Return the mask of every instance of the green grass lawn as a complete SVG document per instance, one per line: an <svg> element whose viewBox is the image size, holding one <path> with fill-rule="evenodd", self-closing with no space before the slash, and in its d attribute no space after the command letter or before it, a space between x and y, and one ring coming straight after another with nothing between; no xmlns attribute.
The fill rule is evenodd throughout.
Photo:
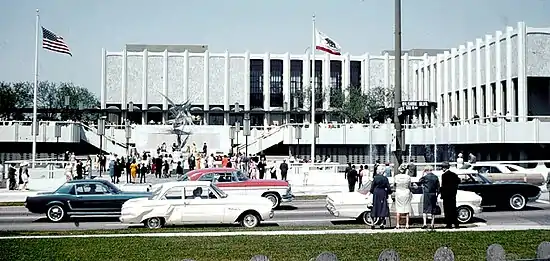
<svg viewBox="0 0 550 261"><path fill-rule="evenodd" d="M307 261L324 251L331 251L338 255L339 259L347 261L360 260L376 260L380 252L389 248L399 252L402 260L416 260L420 261L431 260L436 249L441 246L448 246L454 251L456 260L465 261L484 260L486 249L491 243L500 243L505 249L510 259L535 257L536 248L540 242L550 239L550 231L525 231L493 232L428 232L388 234L346 235L263 236L207 237L163 237L149 238L127 237L114 238L22 239L1 240L2 250L1 260L35 260L92 260L122 260L126 261L139 260L166 260L175 261L190 258L200 261L220 261L239 260L248 261L254 254L265 254L273 261Z"/></svg>

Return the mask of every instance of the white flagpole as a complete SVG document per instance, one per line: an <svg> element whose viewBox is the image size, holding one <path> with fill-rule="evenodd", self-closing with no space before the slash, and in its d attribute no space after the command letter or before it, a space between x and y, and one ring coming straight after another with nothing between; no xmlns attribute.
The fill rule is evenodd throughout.
<svg viewBox="0 0 550 261"><path fill-rule="evenodd" d="M36 159L37 151L37 138L38 132L37 134L38 129L37 124L38 124L37 117L37 102L38 80L38 70L39 40L40 25L39 20L39 11L37 8L36 13L36 31L35 62L34 86L33 101L33 113L32 134L33 138L32 145L32 168L35 168Z"/></svg>
<svg viewBox="0 0 550 261"><path fill-rule="evenodd" d="M312 30L313 28L312 36L312 40L311 53L312 51L311 60L312 75L311 80L311 105L310 103L311 111L312 140L311 145L311 162L314 163L315 161L315 145L316 141L315 132L316 125L315 120L315 105L316 101L315 96L315 92L316 86L315 80L316 73L315 66L316 38L316 33L315 18L315 14L312 17Z"/></svg>

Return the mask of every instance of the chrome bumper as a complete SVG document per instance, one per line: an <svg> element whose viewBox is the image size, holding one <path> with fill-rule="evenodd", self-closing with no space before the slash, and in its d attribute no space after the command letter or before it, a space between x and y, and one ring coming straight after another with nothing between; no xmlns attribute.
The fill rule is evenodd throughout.
<svg viewBox="0 0 550 261"><path fill-rule="evenodd" d="M542 193L539 191L538 195L534 197L531 197L527 198L527 202L530 203L534 202L539 199Z"/></svg>

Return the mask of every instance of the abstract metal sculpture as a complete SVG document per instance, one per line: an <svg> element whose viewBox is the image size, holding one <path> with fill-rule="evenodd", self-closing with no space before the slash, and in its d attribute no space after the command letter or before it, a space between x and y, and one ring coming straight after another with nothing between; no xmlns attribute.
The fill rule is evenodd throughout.
<svg viewBox="0 0 550 261"><path fill-rule="evenodd" d="M194 125L190 111L191 103L188 101L182 104L176 104L165 95L159 92L167 101L172 107L169 110L171 119L167 122L172 123L172 128L171 133L177 135L177 150L181 150L186 143L189 138L191 134L191 130L185 130L186 126ZM183 135L183 140L181 139Z"/></svg>

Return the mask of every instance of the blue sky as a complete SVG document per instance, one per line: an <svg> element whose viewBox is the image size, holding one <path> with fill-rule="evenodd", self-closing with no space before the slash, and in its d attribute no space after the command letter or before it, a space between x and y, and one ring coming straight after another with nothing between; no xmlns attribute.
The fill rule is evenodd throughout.
<svg viewBox="0 0 550 261"><path fill-rule="evenodd" d="M153 1L137 0L79 0L1 0L0 8L0 81L32 81L34 72L35 20L35 9L40 9L41 25L64 37L72 50L73 57L40 50L40 80L74 82L99 94L101 62L101 47L113 51L121 51L125 43L160 44L208 44L211 52L242 52L246 50L254 52L302 53L311 43L311 17L314 12L317 18L317 28L338 42L345 52L353 54L374 53L393 48L394 1L388 0L231 0L157 0ZM466 0L458 1L436 0L403 0L403 47L407 49L414 48L452 48L476 38L522 21L533 27L550 27L550 0Z"/></svg>

